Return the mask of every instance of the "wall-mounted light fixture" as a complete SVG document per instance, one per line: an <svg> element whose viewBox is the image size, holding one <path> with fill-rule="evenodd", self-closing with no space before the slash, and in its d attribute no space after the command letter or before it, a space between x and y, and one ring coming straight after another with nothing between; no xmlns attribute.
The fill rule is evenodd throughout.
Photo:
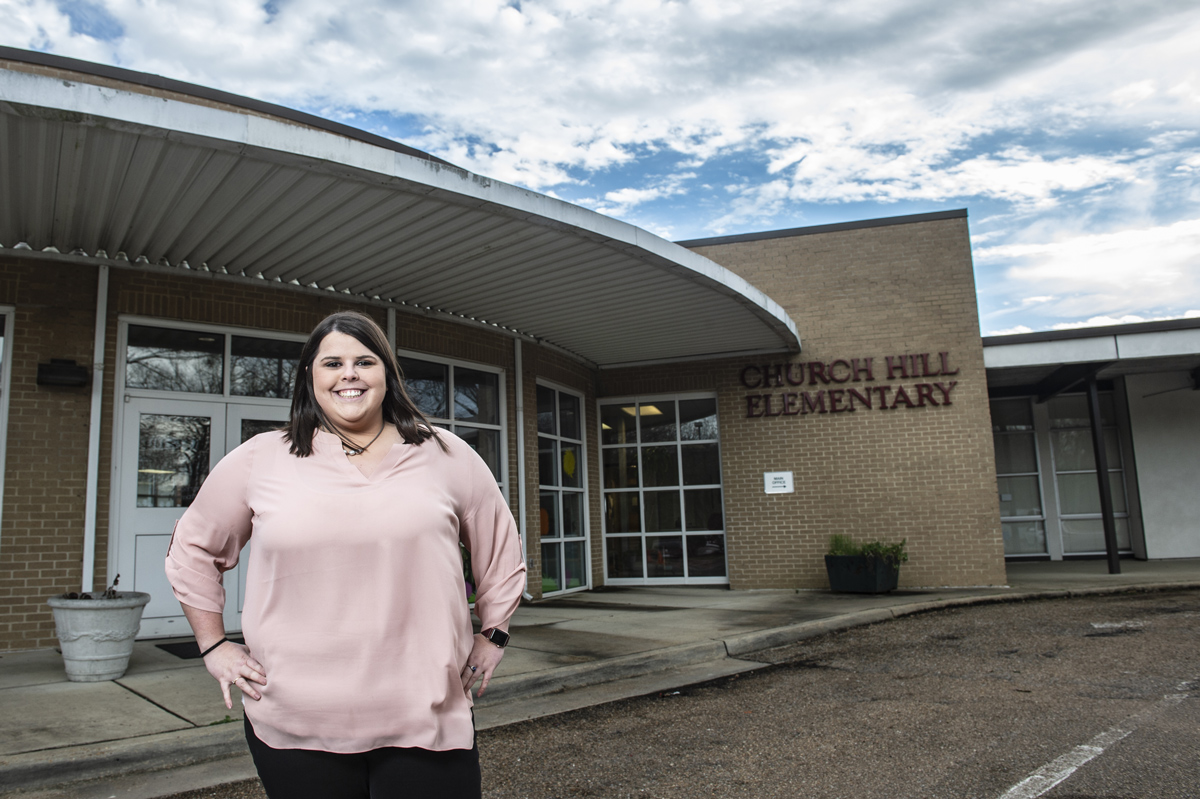
<svg viewBox="0 0 1200 799"><path fill-rule="evenodd" d="M88 370L85 366L77 364L75 360L51 358L49 363L39 363L36 381L38 385L69 386L77 387L87 385L91 379Z"/></svg>

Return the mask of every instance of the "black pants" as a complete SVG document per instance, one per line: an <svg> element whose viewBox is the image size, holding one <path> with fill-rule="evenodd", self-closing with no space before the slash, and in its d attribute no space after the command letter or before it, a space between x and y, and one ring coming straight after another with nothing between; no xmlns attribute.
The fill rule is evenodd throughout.
<svg viewBox="0 0 1200 799"><path fill-rule="evenodd" d="M343 754L315 750L271 748L257 738L248 717L245 721L246 736L255 765L269 799L481 799L481 776L477 744L470 750L433 751L416 748L387 747L356 754Z"/></svg>

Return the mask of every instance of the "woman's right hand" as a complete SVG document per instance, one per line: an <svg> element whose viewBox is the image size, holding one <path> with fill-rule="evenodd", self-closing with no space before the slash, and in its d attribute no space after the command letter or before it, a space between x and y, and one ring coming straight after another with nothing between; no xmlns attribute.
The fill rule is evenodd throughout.
<svg viewBox="0 0 1200 799"><path fill-rule="evenodd" d="M204 657L204 663L209 673L219 682L226 707L232 709L230 686L235 685L246 695L256 700L261 699L261 694L252 683L257 683L262 686L266 685L265 668L251 656L249 647L227 640Z"/></svg>

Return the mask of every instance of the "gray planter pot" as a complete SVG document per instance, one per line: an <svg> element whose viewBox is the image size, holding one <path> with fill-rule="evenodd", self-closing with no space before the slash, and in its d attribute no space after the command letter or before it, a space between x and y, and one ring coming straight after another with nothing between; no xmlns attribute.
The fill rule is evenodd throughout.
<svg viewBox="0 0 1200 799"><path fill-rule="evenodd" d="M68 599L58 595L47 600L53 612L67 675L70 681L89 682L113 680L122 676L126 671L145 605L150 601L150 595L142 592L119 592L117 597L112 599Z"/></svg>
<svg viewBox="0 0 1200 799"><path fill-rule="evenodd" d="M825 559L831 591L855 593L885 593L895 589L898 584L899 563L893 564L882 558L854 555L826 555Z"/></svg>

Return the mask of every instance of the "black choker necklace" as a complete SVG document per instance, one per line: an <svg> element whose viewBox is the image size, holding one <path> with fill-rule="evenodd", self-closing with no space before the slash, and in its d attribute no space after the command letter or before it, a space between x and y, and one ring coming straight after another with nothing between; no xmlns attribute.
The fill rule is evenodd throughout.
<svg viewBox="0 0 1200 799"><path fill-rule="evenodd" d="M336 434L341 441L343 452L348 456L356 456L361 454L369 448L381 435L386 426L386 421L375 436L366 444L361 447L357 447L339 433Z"/></svg>

